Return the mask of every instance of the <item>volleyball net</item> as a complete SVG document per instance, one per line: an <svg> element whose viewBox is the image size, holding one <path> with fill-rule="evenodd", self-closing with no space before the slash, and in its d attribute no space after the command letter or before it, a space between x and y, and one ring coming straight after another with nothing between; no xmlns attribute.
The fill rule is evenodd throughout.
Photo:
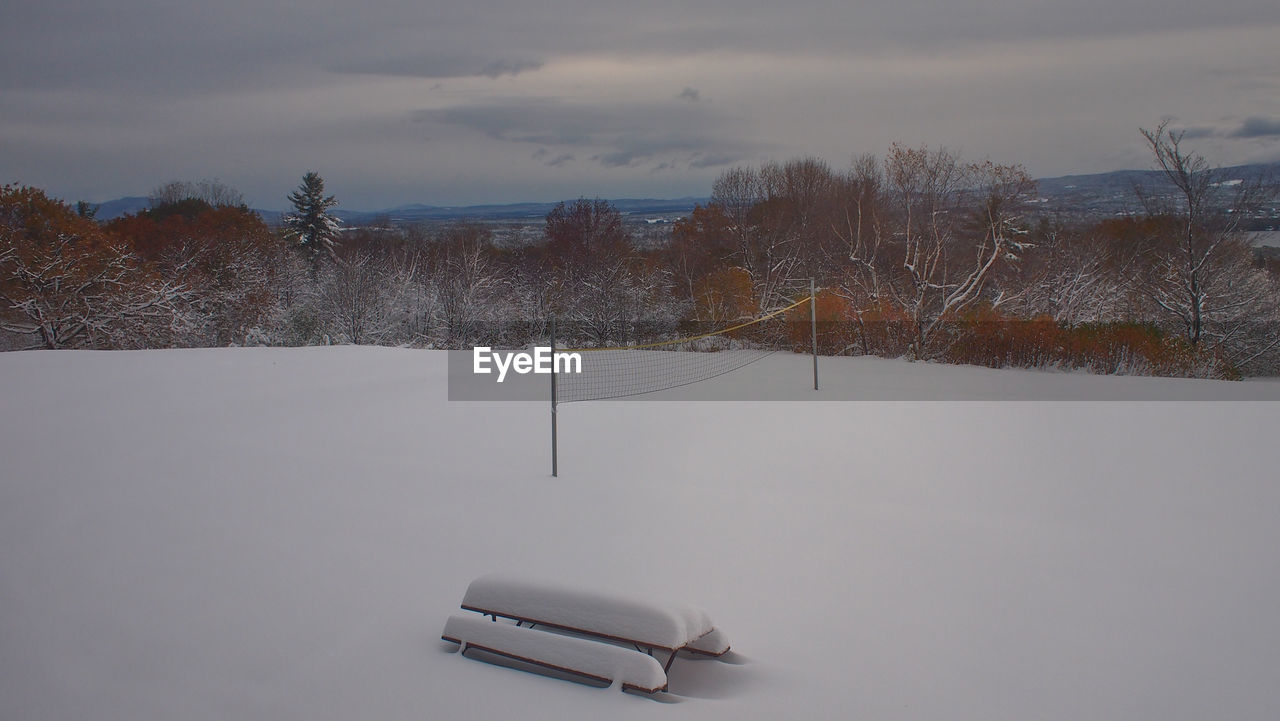
<svg viewBox="0 0 1280 721"><path fill-rule="evenodd" d="M580 372L555 373L555 403L630 397L689 385L727 374L756 362L786 347L796 333L788 331L788 313L812 301L807 296L788 305L756 318L708 331L655 342L621 346L597 347L555 348L555 353L577 353L581 359ZM806 317L804 333L806 342L809 328Z"/></svg>

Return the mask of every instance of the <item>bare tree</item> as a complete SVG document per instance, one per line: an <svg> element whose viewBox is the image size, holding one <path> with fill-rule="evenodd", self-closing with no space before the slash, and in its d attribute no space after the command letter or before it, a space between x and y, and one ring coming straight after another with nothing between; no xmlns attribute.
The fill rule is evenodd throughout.
<svg viewBox="0 0 1280 721"><path fill-rule="evenodd" d="M798 277L822 277L823 265L829 253L830 242L833 238L829 217L835 208L838 182L830 167L819 158L803 157L780 165L770 164L763 167L761 173L773 222L783 241L793 246L797 264L791 272Z"/></svg>
<svg viewBox="0 0 1280 721"><path fill-rule="evenodd" d="M146 271L123 244L105 235L97 224L79 216L65 204L49 198L35 188L5 186L0 189L0 328L33 339L32 347L57 348L146 347L153 331L169 324L187 289L163 280Z"/></svg>
<svg viewBox="0 0 1280 721"><path fill-rule="evenodd" d="M1130 243L1115 243L1097 229L1076 230L1050 224L1039 232L1035 253L1029 256L1017 281L1022 290L1014 306L1023 317L1047 316L1067 326L1089 323L1110 322L1132 318L1137 313L1133 301L1137 286L1136 277L1142 253Z"/></svg>
<svg viewBox="0 0 1280 721"><path fill-rule="evenodd" d="M859 307L872 308L881 316L886 309L898 309L906 316L913 336L910 353L917 358L932 354L934 342L943 324L980 299L997 263L1015 258L1027 244L1022 208L1034 185L1022 168L989 163L963 164L947 150L912 149L894 144L879 171L868 157L858 160L845 181L847 199L843 216L832 224L851 262L842 291ZM999 292L987 300L997 305L1006 299Z"/></svg>
<svg viewBox="0 0 1280 721"><path fill-rule="evenodd" d="M488 336L484 329L485 324L499 322L500 311L495 301L503 279L503 273L493 260L488 245L490 231L478 225L462 223L448 229L435 249L430 282L432 286L436 303L436 313L442 327L442 340L446 347L453 348L466 346Z"/></svg>
<svg viewBox="0 0 1280 721"><path fill-rule="evenodd" d="M864 354L872 353L870 341L873 330L868 324L883 321L881 310L893 295L892 288L885 283L892 273L885 273L885 256L881 247L890 235L884 226L888 200L880 161L873 153L854 156L849 170L841 177L839 185L840 213L832 218L832 232L842 243L841 251L846 269L833 290L848 301L861 341L861 349Z"/></svg>
<svg viewBox="0 0 1280 721"><path fill-rule="evenodd" d="M608 201L598 199L590 200L580 198L569 205L561 201L545 218L545 233L548 251L559 264L566 266L586 267L596 258L606 258L616 254L629 240L620 212Z"/></svg>
<svg viewBox="0 0 1280 721"><path fill-rule="evenodd" d="M1277 195L1277 184L1265 177L1229 186L1202 155L1182 149L1185 132L1169 131L1167 119L1152 130L1140 129L1172 193L1162 194L1139 190L1148 214L1177 220L1177 235L1154 247L1148 291L1152 301L1178 322L1191 346L1198 347L1207 339L1217 348L1236 333L1220 326L1236 326L1243 318L1263 310L1251 303L1252 290L1243 281L1242 249L1247 247L1240 225L1253 209Z"/></svg>
<svg viewBox="0 0 1280 721"><path fill-rule="evenodd" d="M636 338L642 325L667 323L676 319L673 310L679 305L671 299L671 273L646 262L636 256L624 254L596 264L590 269L559 289L558 305L565 309L562 317L571 322L569 332L580 337L583 342L598 345L624 344Z"/></svg>
<svg viewBox="0 0 1280 721"><path fill-rule="evenodd" d="M725 172L714 182L712 202L722 208L729 219L729 230L738 249L732 263L745 268L752 278L757 298L757 306L763 308L775 307L785 299L788 280L794 277L800 260L800 247L787 212L789 201L786 169L781 165L771 163L759 168L735 168Z"/></svg>
<svg viewBox="0 0 1280 721"><path fill-rule="evenodd" d="M731 233L730 222L722 206L711 203L706 206L696 206L688 217L677 220L670 232L669 240L661 254L672 275L674 291L683 299L692 299L695 295L697 285L701 279L733 262L736 246Z"/></svg>
<svg viewBox="0 0 1280 721"><path fill-rule="evenodd" d="M376 344L384 341L391 328L395 312L392 284L387 282L389 274L386 261L362 250L348 253L335 254L320 278L319 298L321 311L326 319L326 325L337 339L353 344Z"/></svg>
<svg viewBox="0 0 1280 721"><path fill-rule="evenodd" d="M237 190L216 179L205 179L200 181L172 181L162 184L152 191L148 198L149 206L153 209L167 205L174 205L189 200L200 201L214 207L239 207L245 204L243 195Z"/></svg>

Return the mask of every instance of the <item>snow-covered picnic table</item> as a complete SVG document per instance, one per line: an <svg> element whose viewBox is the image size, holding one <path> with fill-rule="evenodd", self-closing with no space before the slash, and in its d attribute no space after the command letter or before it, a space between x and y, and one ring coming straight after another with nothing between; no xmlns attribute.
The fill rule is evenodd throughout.
<svg viewBox="0 0 1280 721"><path fill-rule="evenodd" d="M728 640L703 611L691 607L638 600L634 598L492 574L471 582L460 606L483 616L455 615L448 620L443 638L459 644L463 651L474 648L532 664L578 675L595 681L621 683L624 689L652 692L667 689L666 675L679 651L718 657L729 651ZM660 666L653 656L656 651L668 653L666 663ZM495 623L476 623L486 615ZM538 631L539 627L571 634ZM500 618L516 622L496 624Z"/></svg>

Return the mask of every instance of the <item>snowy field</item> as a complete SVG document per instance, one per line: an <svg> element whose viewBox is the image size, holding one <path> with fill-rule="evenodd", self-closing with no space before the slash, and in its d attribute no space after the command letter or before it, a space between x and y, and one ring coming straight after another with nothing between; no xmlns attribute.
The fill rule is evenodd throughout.
<svg viewBox="0 0 1280 721"><path fill-rule="evenodd" d="M984 370L871 359L823 360L824 397L986 399L965 402L725 403L594 402L561 406L561 477L549 478L547 404L447 403L443 352L342 348L0 353L0 720L13 721L557 719L1191 720L1272 719L1280 712L1280 494L1275 455L1280 403L1243 401L1055 402L1067 398L1280 398L1276 382L1226 383ZM734 643L735 663L679 659L671 673L671 694L649 698L582 686L460 658L438 636L470 580L489 572L510 572L704 607ZM807 357L777 355L718 381L767 387L777 398L807 399Z"/></svg>

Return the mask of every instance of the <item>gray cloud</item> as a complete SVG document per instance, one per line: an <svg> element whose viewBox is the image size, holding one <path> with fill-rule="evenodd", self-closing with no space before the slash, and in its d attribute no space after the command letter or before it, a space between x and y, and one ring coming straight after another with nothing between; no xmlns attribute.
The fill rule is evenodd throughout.
<svg viewBox="0 0 1280 721"><path fill-rule="evenodd" d="M1213 125L1200 125L1183 127L1178 129L1185 139L1223 138L1228 139L1253 139L1280 138L1280 118L1261 116L1250 116L1239 122L1227 124Z"/></svg>
<svg viewBox="0 0 1280 721"><path fill-rule="evenodd" d="M673 167L707 168L734 163L760 149L748 142L734 137L735 125L730 119L703 109L685 105L572 103L551 99L532 99L476 103L447 108L417 111L411 115L414 121L461 126L500 141L597 150L589 158L607 168L627 168L651 163ZM539 161L551 155L549 150L541 148L533 154ZM562 155L553 159L563 164L574 158Z"/></svg>
<svg viewBox="0 0 1280 721"><path fill-rule="evenodd" d="M535 71L541 68L544 63L540 61L528 60L521 60L501 59L485 65L480 71L480 75L492 78L496 78L506 75L516 76L523 72Z"/></svg>
<svg viewBox="0 0 1280 721"><path fill-rule="evenodd" d="M713 168L731 165L740 161L742 156L733 154L718 154L714 152L701 152L694 154L690 162L690 166L694 168Z"/></svg>
<svg viewBox="0 0 1280 721"><path fill-rule="evenodd" d="M1212 126L1192 126L1178 130L1185 139L1194 139L1214 137L1221 135L1221 130Z"/></svg>
<svg viewBox="0 0 1280 721"><path fill-rule="evenodd" d="M1256 117L1246 118L1238 128L1228 133L1227 137L1234 138L1267 138L1280 137L1280 118Z"/></svg>
<svg viewBox="0 0 1280 721"><path fill-rule="evenodd" d="M532 158L541 162L546 166L559 168L567 165L575 160L575 155L571 153L562 153L554 155L546 148L541 148L532 154Z"/></svg>
<svg viewBox="0 0 1280 721"><path fill-rule="evenodd" d="M36 3L8 3L0 29L0 65L12 71L0 75L0 84L30 87L66 86L177 90L244 84L282 67L332 68L344 72L382 72L429 77L500 76L532 70L551 56L601 52L670 54L733 50L779 53L927 49L931 52L997 40L1110 35L1274 23L1276 18L1272 0L1220 0L1210 5L1190 0L1079 0L1070 4L1052 0L870 0L851 5L803 0L787 4L758 0L710 0L692 7L678 0L655 0L638 10L617 0L555 0L534 5L520 0L503 0L463 6L393 0L374 0L356 5L338 0L314 0L303 13L287 5L234 0L211 4L157 4L149 0L118 0L106 5L69 0L46 0Z"/></svg>
<svg viewBox="0 0 1280 721"><path fill-rule="evenodd" d="M617 118L602 107L572 108L564 103L553 99L535 99L531 100L483 102L440 109L416 111L411 115L416 122L428 122L462 126L498 140L549 145L578 145L589 144L615 126Z"/></svg>
<svg viewBox="0 0 1280 721"><path fill-rule="evenodd" d="M333 72L344 73L413 77L437 79L476 77L486 77L494 79L504 76L515 76L540 69L544 64L542 60L509 58L489 59L469 53L450 54L442 52L402 55L391 54L381 57L335 64L329 67Z"/></svg>
<svg viewBox="0 0 1280 721"><path fill-rule="evenodd" d="M605 167L609 168L630 167L638 164L641 160L652 157L653 153L628 149L622 149L608 153L595 155L591 159L598 162ZM663 169L672 167L671 162L659 164Z"/></svg>
<svg viewBox="0 0 1280 721"><path fill-rule="evenodd" d="M524 199L533 194L705 193L717 169L727 164L815 153L840 166L850 153L882 150L891 142L944 144L1016 162L1044 175L1102 170L1145 162L1135 129L1170 112L1198 120L1188 133L1241 156L1212 159L1235 163L1278 134L1272 101L1279 73L1272 42L1279 23L1272 0L1075 0L866 0L859 2L748 0L657 0L641 5L613 0L487 0L481 4L412 0L309 0L304 11L284 3L43 0L7 3L0 15L0 180L35 183L60 195L98 199L141 193L172 177L223 177L253 198L282 197L305 169L328 163L335 192L355 205L430 199L454 202ZM1210 126L1203 121L1229 112L1244 120ZM548 150L531 158L529 145Z"/></svg>

